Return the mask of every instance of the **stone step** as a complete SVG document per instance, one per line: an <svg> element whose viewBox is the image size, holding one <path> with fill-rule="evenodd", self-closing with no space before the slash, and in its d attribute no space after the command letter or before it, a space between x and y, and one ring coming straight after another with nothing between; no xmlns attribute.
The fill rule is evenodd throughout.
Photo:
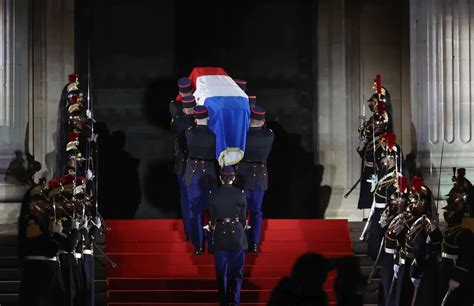
<svg viewBox="0 0 474 306"><path fill-rule="evenodd" d="M0 268L0 281L11 281L20 280L21 278L21 269L19 268ZM106 278L106 273L105 268L99 265L96 265L95 270L95 278L98 280L105 280Z"/></svg>
<svg viewBox="0 0 474 306"><path fill-rule="evenodd" d="M18 305L18 294L8 294L0 293L0 305L5 306L14 306ZM102 293L96 293L95 296L96 306L106 306L107 302L107 297L105 292L100 292Z"/></svg>
<svg viewBox="0 0 474 306"><path fill-rule="evenodd" d="M18 294L18 293L20 289L20 285L21 281L19 280L13 280L9 281L0 281L0 293L7 294ZM107 289L107 283L105 279L101 279L103 280L95 280L95 292L98 293L105 293Z"/></svg>

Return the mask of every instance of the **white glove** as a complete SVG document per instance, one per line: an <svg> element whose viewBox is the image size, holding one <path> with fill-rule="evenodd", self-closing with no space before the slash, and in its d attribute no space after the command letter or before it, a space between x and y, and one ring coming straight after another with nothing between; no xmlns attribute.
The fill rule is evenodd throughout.
<svg viewBox="0 0 474 306"><path fill-rule="evenodd" d="M55 221L57 222L52 221L50 224L50 230L52 233L56 233L60 234L62 232L63 228L63 227L60 221Z"/></svg>
<svg viewBox="0 0 474 306"><path fill-rule="evenodd" d="M86 179L90 181L94 179L94 177L95 177L93 173L89 168L86 172Z"/></svg>
<svg viewBox="0 0 474 306"><path fill-rule="evenodd" d="M377 174L372 174L370 179L365 180L371 184L371 188L370 190L372 193L375 189L377 185L378 181L378 179Z"/></svg>
<svg viewBox="0 0 474 306"><path fill-rule="evenodd" d="M398 273L400 266L396 264L394 264L393 269L394 273L394 277L396 278L398 277Z"/></svg>
<svg viewBox="0 0 474 306"><path fill-rule="evenodd" d="M85 218L81 220L81 222L80 227L82 228L86 228L86 229L88 228L88 224L89 220L86 216Z"/></svg>
<svg viewBox="0 0 474 306"><path fill-rule="evenodd" d="M210 227L210 225L205 225L207 226L203 226L203 229L209 232L211 232Z"/></svg>
<svg viewBox="0 0 474 306"><path fill-rule="evenodd" d="M452 279L450 279L449 282L449 290L453 290L459 287L460 285L460 283Z"/></svg>
<svg viewBox="0 0 474 306"><path fill-rule="evenodd" d="M93 221L91 221L92 224L98 228L101 228L102 225L101 220L99 217L95 217Z"/></svg>
<svg viewBox="0 0 474 306"><path fill-rule="evenodd" d="M78 229L80 224L78 220L77 222L77 219L75 219L71 221L71 228L72 230L77 229Z"/></svg>
<svg viewBox="0 0 474 306"><path fill-rule="evenodd" d="M366 140L363 140L359 141L359 144L357 148L357 152L358 150L359 152L363 150L366 144Z"/></svg>
<svg viewBox="0 0 474 306"><path fill-rule="evenodd" d="M414 287L419 287L421 283L421 278L411 278L412 284L413 282Z"/></svg>

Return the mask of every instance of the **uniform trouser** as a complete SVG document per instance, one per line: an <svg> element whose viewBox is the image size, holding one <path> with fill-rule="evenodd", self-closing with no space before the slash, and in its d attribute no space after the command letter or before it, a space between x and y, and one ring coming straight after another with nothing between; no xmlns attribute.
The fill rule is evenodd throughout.
<svg viewBox="0 0 474 306"><path fill-rule="evenodd" d="M209 190L200 186L194 179L191 185L187 186L187 190L188 198L189 203L191 212L191 229L192 233L191 238L193 243L195 247L199 248L203 248L203 215L205 211L208 207L208 200Z"/></svg>
<svg viewBox="0 0 474 306"><path fill-rule="evenodd" d="M20 286L19 301L19 306L65 306L64 289L58 261L26 260L25 262Z"/></svg>
<svg viewBox="0 0 474 306"><path fill-rule="evenodd" d="M374 260L376 260L380 246L382 240L384 235L384 231L379 223L380 217L384 209L380 208L375 208L373 213L371 219L366 222L370 222L368 230L368 237L367 241L368 249L368 255Z"/></svg>
<svg viewBox="0 0 474 306"><path fill-rule="evenodd" d="M379 285L379 305L387 305L394 306L395 300L394 298L395 294L395 286L396 280L393 280L393 278L394 254L384 253L381 263L382 261L381 275L380 273L381 279ZM392 291L389 295L390 288L392 284L392 279L394 283L393 286Z"/></svg>
<svg viewBox="0 0 474 306"><path fill-rule="evenodd" d="M250 225L251 227L248 232L248 240L249 244L259 244L261 240L262 211L262 207L263 199L265 192L264 190L245 190L245 194L247 202L247 206L250 213Z"/></svg>
<svg viewBox="0 0 474 306"><path fill-rule="evenodd" d="M410 275L410 267L412 263L412 259L406 258L405 260L405 264L401 264L398 272L397 279L396 290L395 305L401 305L399 306L407 305L411 305L411 303L414 291L414 286L411 280Z"/></svg>
<svg viewBox="0 0 474 306"><path fill-rule="evenodd" d="M91 254L84 254L82 258L83 265L84 285L84 306L95 306L95 290L94 283L95 275L94 256Z"/></svg>
<svg viewBox="0 0 474 306"><path fill-rule="evenodd" d="M468 277L472 274L469 274L463 282L461 282L460 286L452 291L447 301L446 306L453 306L458 305L462 306L466 305L473 305L473 294L471 289L468 284L472 282L472 278ZM454 269L455 269L453 260L445 258L443 258L439 267L439 305L448 290L449 281L454 273Z"/></svg>
<svg viewBox="0 0 474 306"><path fill-rule="evenodd" d="M187 187L184 182L183 176L177 176L178 182L179 183L180 197L181 212L183 221L184 230L187 237L191 237L192 232L191 227L191 212L189 203L188 198L188 194Z"/></svg>
<svg viewBox="0 0 474 306"><path fill-rule="evenodd" d="M430 305L437 305L438 295L439 297L438 286L438 263L437 258L428 258L423 265L421 281L420 285L418 289L415 305L419 306Z"/></svg>
<svg viewBox="0 0 474 306"><path fill-rule="evenodd" d="M60 264L60 269L64 286L66 303L65 306L69 306L80 305L79 295L82 287L80 283L80 276L79 267L77 263L76 259L73 253L69 253L65 254L59 254Z"/></svg>
<svg viewBox="0 0 474 306"><path fill-rule="evenodd" d="M215 252L215 262L216 274L218 285L220 305L240 305L240 294L243 278L243 268L245 260L245 250L228 251L220 250Z"/></svg>
<svg viewBox="0 0 474 306"><path fill-rule="evenodd" d="M358 204L358 209L364 209L371 208L371 205L373 201L373 193L370 191L371 187L371 183L367 182L367 179L369 179L373 173L373 168L369 167L365 167L362 173L361 172L360 190Z"/></svg>

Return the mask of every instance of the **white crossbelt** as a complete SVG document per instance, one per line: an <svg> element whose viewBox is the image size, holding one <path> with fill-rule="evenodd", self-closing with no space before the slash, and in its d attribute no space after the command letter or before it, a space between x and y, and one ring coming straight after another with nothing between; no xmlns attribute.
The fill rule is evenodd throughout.
<svg viewBox="0 0 474 306"><path fill-rule="evenodd" d="M42 256L26 256L25 258L29 260L34 260L51 261L57 261L57 257L56 256L52 257Z"/></svg>
<svg viewBox="0 0 474 306"><path fill-rule="evenodd" d="M82 254L85 255L93 255L93 250L89 249L84 249L86 250L83 250Z"/></svg>
<svg viewBox="0 0 474 306"><path fill-rule="evenodd" d="M374 207L376 208L380 208L384 209L386 207L387 203L379 203L375 202Z"/></svg>

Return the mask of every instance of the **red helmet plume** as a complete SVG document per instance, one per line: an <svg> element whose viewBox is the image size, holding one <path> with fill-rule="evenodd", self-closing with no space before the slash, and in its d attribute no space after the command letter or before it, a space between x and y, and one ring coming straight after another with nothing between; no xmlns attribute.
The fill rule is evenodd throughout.
<svg viewBox="0 0 474 306"><path fill-rule="evenodd" d="M376 86L377 94L381 94L382 92L382 85L381 80L382 82L381 76L382 75L378 74L376 76Z"/></svg>
<svg viewBox="0 0 474 306"><path fill-rule="evenodd" d="M419 176L414 176L412 179L412 185L415 191L419 193L421 192L421 188L423 184L423 178Z"/></svg>
<svg viewBox="0 0 474 306"><path fill-rule="evenodd" d="M398 177L398 182L399 190L400 192L404 192L407 186L408 180L409 179L405 176L402 176Z"/></svg>
<svg viewBox="0 0 474 306"><path fill-rule="evenodd" d="M394 133L388 132L384 134L383 138L385 139L385 143L387 147L388 148L390 149L394 147L396 142L396 135Z"/></svg>

